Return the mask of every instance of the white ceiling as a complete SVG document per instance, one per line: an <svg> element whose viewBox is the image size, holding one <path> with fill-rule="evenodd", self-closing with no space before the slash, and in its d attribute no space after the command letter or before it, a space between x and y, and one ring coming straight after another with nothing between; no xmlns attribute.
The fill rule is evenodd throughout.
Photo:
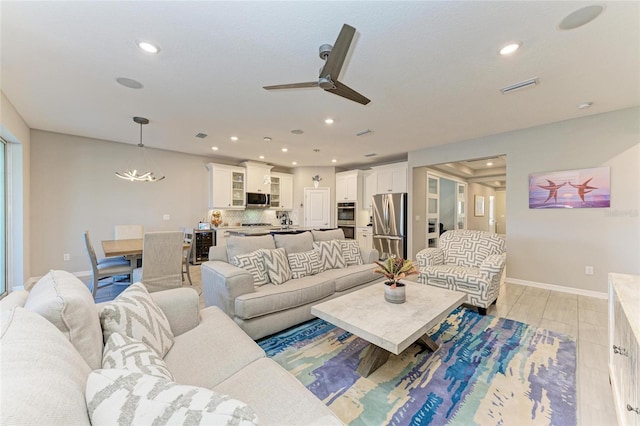
<svg viewBox="0 0 640 426"><path fill-rule="evenodd" d="M144 130L145 146L236 160L257 160L262 153L271 164L289 168L294 160L300 166L364 166L406 156L407 151L633 106L640 104L640 2L602 2L605 12L591 23L571 31L558 30L558 24L567 14L594 2L574 1L492 2L475 1L311 2L57 2L1 1L1 88L31 128L133 144L138 143L139 127L131 119L140 115L152 121ZM323 61L318 57L319 44L333 44L344 22L358 29L339 80L373 100L367 107L315 88L266 92L261 86L314 80ZM507 95L501 94L500 88L537 76L540 85ZM135 40L151 40L162 48L156 56L140 52ZM510 57L502 57L496 52L509 41L522 41L522 48ZM117 76L140 81L145 87L136 91L115 83ZM575 107L586 100L595 104L581 111ZM355 134L367 128L374 132L358 138ZM324 125L325 117L334 117L334 125ZM194 137L200 131L209 135L205 140ZM304 135L291 134L292 129L303 129ZM234 134L241 138L235 143L228 138ZM220 147L215 155L210 146Z"/></svg>

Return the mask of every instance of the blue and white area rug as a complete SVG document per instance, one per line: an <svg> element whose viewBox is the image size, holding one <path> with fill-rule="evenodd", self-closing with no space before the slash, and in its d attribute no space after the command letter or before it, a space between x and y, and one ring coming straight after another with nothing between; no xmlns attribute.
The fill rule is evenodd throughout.
<svg viewBox="0 0 640 426"><path fill-rule="evenodd" d="M365 379L355 371L367 342L324 321L317 319L261 340L259 344L269 356L293 374L348 425L442 425L446 424L469 425L576 425L576 344L574 338L507 319L481 315L464 308L458 308L428 333L441 346L434 354L414 344L399 356L391 355L385 364Z"/></svg>

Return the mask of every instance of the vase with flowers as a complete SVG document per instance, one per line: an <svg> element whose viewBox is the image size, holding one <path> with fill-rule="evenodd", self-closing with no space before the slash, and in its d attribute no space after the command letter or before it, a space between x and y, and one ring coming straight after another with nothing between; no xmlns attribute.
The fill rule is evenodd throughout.
<svg viewBox="0 0 640 426"><path fill-rule="evenodd" d="M312 180L315 188L318 188L319 184L319 182L323 179L318 175L316 175L312 177Z"/></svg>
<svg viewBox="0 0 640 426"><path fill-rule="evenodd" d="M382 274L387 280L385 283L385 301L392 303L404 303L406 299L405 284L399 281L408 276L418 274L418 272L411 260L405 259L399 257L391 256L384 262L375 261L378 266L373 272Z"/></svg>

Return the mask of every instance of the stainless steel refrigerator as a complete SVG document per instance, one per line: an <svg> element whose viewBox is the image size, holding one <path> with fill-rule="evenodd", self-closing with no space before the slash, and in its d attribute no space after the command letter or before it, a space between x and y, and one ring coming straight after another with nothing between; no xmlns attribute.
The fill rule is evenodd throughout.
<svg viewBox="0 0 640 426"><path fill-rule="evenodd" d="M372 203L373 223L373 247L379 251L381 259L385 259L392 255L399 257L406 258L407 246L406 236L407 232L407 193L391 193L389 194L383 194L373 195Z"/></svg>

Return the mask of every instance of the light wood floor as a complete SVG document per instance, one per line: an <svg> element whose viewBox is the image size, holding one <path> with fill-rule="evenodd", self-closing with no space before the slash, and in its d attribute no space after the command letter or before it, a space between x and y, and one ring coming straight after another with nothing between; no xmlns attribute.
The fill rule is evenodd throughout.
<svg viewBox="0 0 640 426"><path fill-rule="evenodd" d="M513 284L506 283L502 286L497 303L488 309L488 314L503 317L574 336L577 342L577 370L576 374L577 386L578 423L582 426L595 426L616 425L616 420L611 389L608 378L608 307L607 300L569 294ZM96 302L111 300L127 286L120 285L115 287L107 287L98 291ZM200 304L203 309L202 287L200 265L190 267L193 286L200 294ZM187 281L184 286L190 286Z"/></svg>

